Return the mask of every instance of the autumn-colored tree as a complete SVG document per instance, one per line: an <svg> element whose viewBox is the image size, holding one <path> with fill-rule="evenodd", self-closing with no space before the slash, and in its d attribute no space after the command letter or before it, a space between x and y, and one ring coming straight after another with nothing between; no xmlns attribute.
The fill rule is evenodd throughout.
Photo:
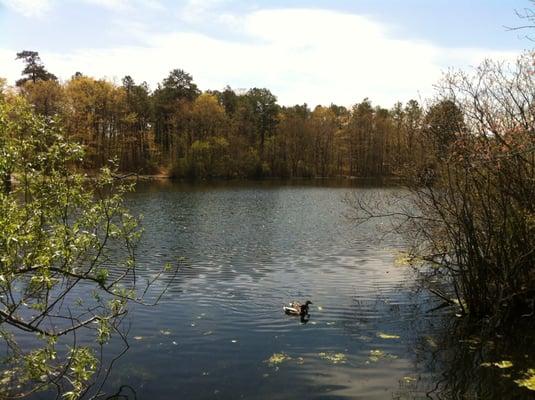
<svg viewBox="0 0 535 400"><path fill-rule="evenodd" d="M29 80L19 85L21 92L28 102L34 106L36 112L42 115L49 117L54 115L61 114L64 100L64 95L63 86L56 80L50 79L48 80L39 80L35 81Z"/></svg>
<svg viewBox="0 0 535 400"><path fill-rule="evenodd" d="M154 159L154 153L152 136L151 131L151 104L150 93L148 85L144 82L138 85L134 81L130 76L125 76L122 81L122 87L125 113L122 119L119 133L120 137L118 146L120 168L125 171L134 171L140 173L150 173L156 170Z"/></svg>
<svg viewBox="0 0 535 400"><path fill-rule="evenodd" d="M318 106L313 112L306 106L280 107L275 96L266 88L256 88L236 92L228 86L221 91L208 91L201 93L190 74L180 69L172 70L152 92L146 83L138 84L127 74L120 84L75 73L66 83L59 83L43 66L37 53L25 51L18 54L28 64L18 89L38 113L49 118L57 116L63 119L67 136L86 146L85 168L95 169L116 158L121 171L140 173L170 172L174 177L204 178L257 177L314 177L323 176L389 177L400 173L415 159L423 160L429 153L428 146L433 145L436 153L456 136L458 113L446 103L434 105L425 115L427 120L422 121L424 112L416 101L395 105L391 111L375 106L367 99L349 109L340 105ZM422 146L421 135L431 142Z"/></svg>

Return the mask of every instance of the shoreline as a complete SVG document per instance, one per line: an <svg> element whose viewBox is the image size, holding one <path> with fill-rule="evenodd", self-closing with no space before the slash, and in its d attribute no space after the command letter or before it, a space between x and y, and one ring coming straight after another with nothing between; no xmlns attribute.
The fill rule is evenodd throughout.
<svg viewBox="0 0 535 400"><path fill-rule="evenodd" d="M318 177L271 177L249 178L245 177L225 178L192 178L179 178L164 174L146 174L126 173L128 174L120 175L118 174L114 176L119 179L125 179L145 181L165 181L188 182L194 183L197 182L227 182L240 181L249 182L259 181L257 182L266 181L341 181L368 182L403 183L403 179L398 177L370 177L348 176Z"/></svg>

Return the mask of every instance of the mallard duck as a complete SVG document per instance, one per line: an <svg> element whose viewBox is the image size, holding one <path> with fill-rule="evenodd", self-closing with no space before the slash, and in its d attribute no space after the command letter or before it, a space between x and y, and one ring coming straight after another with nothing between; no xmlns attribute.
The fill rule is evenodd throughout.
<svg viewBox="0 0 535 400"><path fill-rule="evenodd" d="M307 300L305 304L301 304L298 302L292 302L287 306L283 306L283 309L285 313L289 315L300 316L304 316L308 314L308 309L310 304L314 304L312 302Z"/></svg>

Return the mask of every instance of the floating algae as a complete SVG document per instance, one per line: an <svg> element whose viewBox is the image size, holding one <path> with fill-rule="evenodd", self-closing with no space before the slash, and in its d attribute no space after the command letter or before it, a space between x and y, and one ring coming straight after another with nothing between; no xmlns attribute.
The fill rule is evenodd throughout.
<svg viewBox="0 0 535 400"><path fill-rule="evenodd" d="M511 368L513 365L514 364L510 361L504 360L505 361L495 362L493 365L501 369Z"/></svg>
<svg viewBox="0 0 535 400"><path fill-rule="evenodd" d="M415 266L422 265L425 261L420 258L405 252L398 252L396 257L394 261L394 265L398 267L407 266Z"/></svg>
<svg viewBox="0 0 535 400"><path fill-rule="evenodd" d="M291 357L286 354L287 353L282 352L280 353L274 353L270 358L265 361L267 363L271 366L276 366L286 361L291 360Z"/></svg>
<svg viewBox="0 0 535 400"><path fill-rule="evenodd" d="M343 353L326 352L322 352L318 354L322 359L329 361L334 364L345 363L347 359L346 355Z"/></svg>
<svg viewBox="0 0 535 400"><path fill-rule="evenodd" d="M377 362L383 359L397 359L397 356L390 354L386 353L382 350L374 349L375 350L370 350L370 354L366 363L375 362Z"/></svg>
<svg viewBox="0 0 535 400"><path fill-rule="evenodd" d="M412 264L413 258L407 253L403 252L399 252L396 257L394 262L395 266L407 266Z"/></svg>
<svg viewBox="0 0 535 400"><path fill-rule="evenodd" d="M379 361L382 358L384 358L385 354L382 350L371 350L370 352L370 356L368 357L368 361L375 362Z"/></svg>
<svg viewBox="0 0 535 400"><path fill-rule="evenodd" d="M512 362L507 360L505 360L501 361L492 363L488 362L481 363L480 366L485 367L497 367L501 369L505 369L513 367L513 363Z"/></svg>
<svg viewBox="0 0 535 400"><path fill-rule="evenodd" d="M429 347L434 348L438 348L438 344L436 342L433 337L429 336L427 336L426 335L425 340Z"/></svg>
<svg viewBox="0 0 535 400"><path fill-rule="evenodd" d="M523 378L514 381L518 386L523 387L529 390L534 391L535 391L535 369L527 369L529 370L525 373Z"/></svg>
<svg viewBox="0 0 535 400"><path fill-rule="evenodd" d="M379 338L384 339L399 339L400 337L399 335L387 334L388 333L378 332L377 335Z"/></svg>

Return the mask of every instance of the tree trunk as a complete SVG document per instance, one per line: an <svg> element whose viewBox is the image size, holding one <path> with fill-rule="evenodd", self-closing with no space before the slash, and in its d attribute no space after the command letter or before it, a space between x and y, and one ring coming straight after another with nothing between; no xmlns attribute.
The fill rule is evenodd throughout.
<svg viewBox="0 0 535 400"><path fill-rule="evenodd" d="M2 189L5 194L9 194L10 193L12 189L11 174L10 172L4 172L2 175Z"/></svg>

